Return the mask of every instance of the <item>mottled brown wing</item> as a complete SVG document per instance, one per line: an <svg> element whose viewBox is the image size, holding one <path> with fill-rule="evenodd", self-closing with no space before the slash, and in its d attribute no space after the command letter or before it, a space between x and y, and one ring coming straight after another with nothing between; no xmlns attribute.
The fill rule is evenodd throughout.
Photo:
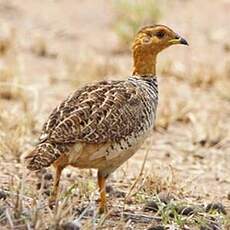
<svg viewBox="0 0 230 230"><path fill-rule="evenodd" d="M55 109L44 126L42 134L40 139L41 141L49 139L51 141L57 143L74 143L78 141L82 142L97 143L102 143L104 142L118 140L125 137L133 132L138 132L137 129L141 129L141 118L142 114L140 112L141 105L144 101L144 94L139 87L135 87L132 83L125 81L114 81L112 82L104 81L91 86L87 86L77 91L69 97Z"/></svg>

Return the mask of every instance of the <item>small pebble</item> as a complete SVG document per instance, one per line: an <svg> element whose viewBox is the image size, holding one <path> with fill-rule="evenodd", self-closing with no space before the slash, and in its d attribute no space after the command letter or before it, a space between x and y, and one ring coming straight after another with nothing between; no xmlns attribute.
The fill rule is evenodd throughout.
<svg viewBox="0 0 230 230"><path fill-rule="evenodd" d="M0 207L0 216L2 216L5 212L5 207Z"/></svg>
<svg viewBox="0 0 230 230"><path fill-rule="evenodd" d="M130 197L128 197L125 199L125 203L129 205L133 204L134 202L134 198Z"/></svg>
<svg viewBox="0 0 230 230"><path fill-rule="evenodd" d="M41 188L42 183L40 182L39 181L36 185L37 190L40 190ZM45 186L44 185L44 187L45 187Z"/></svg>
<svg viewBox="0 0 230 230"><path fill-rule="evenodd" d="M43 185L43 189L48 189L50 186L50 184L45 182ZM39 181L36 185L37 190L40 190L41 188L42 183L40 182Z"/></svg>
<svg viewBox="0 0 230 230"><path fill-rule="evenodd" d="M171 211L169 211L169 215L168 213L169 217L174 218L175 216L175 212Z"/></svg>
<svg viewBox="0 0 230 230"><path fill-rule="evenodd" d="M112 195L117 198L124 198L126 195L127 194L123 191L116 190L112 192Z"/></svg>
<svg viewBox="0 0 230 230"><path fill-rule="evenodd" d="M230 43L225 43L224 45L224 49L226 52L230 52Z"/></svg>
<svg viewBox="0 0 230 230"><path fill-rule="evenodd" d="M69 171L66 175L67 178L70 178L72 175L71 171L70 173Z"/></svg>
<svg viewBox="0 0 230 230"><path fill-rule="evenodd" d="M202 146L206 146L204 145L208 142L206 141L208 140L204 139L197 142Z"/></svg>
<svg viewBox="0 0 230 230"><path fill-rule="evenodd" d="M221 203L211 203L207 205L206 208L206 212L214 211L214 210L218 211L218 212L223 214L226 215L227 213L223 204Z"/></svg>
<svg viewBox="0 0 230 230"><path fill-rule="evenodd" d="M158 209L158 204L154 201L149 201L145 204L144 209L144 211L152 211L157 212L159 208Z"/></svg>
<svg viewBox="0 0 230 230"><path fill-rule="evenodd" d="M171 154L168 152L166 152L165 155L165 157L170 158Z"/></svg>
<svg viewBox="0 0 230 230"><path fill-rule="evenodd" d="M106 188L106 193L108 193L117 198L122 198L126 196L126 193L123 191L118 190L114 190L114 189L111 185L107 185Z"/></svg>
<svg viewBox="0 0 230 230"><path fill-rule="evenodd" d="M85 213L84 217L85 216L88 217L92 217L93 216L95 211L94 207L92 207L89 209L88 210L87 206L83 206L75 209L74 210L78 216L79 215L83 213L84 211ZM85 209L87 209L86 213L85 210Z"/></svg>
<svg viewBox="0 0 230 230"><path fill-rule="evenodd" d="M52 180L53 179L53 175L51 173L47 173L44 175L44 179L47 180Z"/></svg>
<svg viewBox="0 0 230 230"><path fill-rule="evenodd" d="M62 228L64 230L80 230L80 228L79 223L72 222L68 222L64 224L63 223Z"/></svg>
<svg viewBox="0 0 230 230"><path fill-rule="evenodd" d="M200 230L220 230L221 229L219 225L215 223L208 223L210 224L202 225L200 228Z"/></svg>
<svg viewBox="0 0 230 230"><path fill-rule="evenodd" d="M50 196L51 192L50 190L44 190L43 194L47 196Z"/></svg>
<svg viewBox="0 0 230 230"><path fill-rule="evenodd" d="M6 192L2 190L0 190L0 200L3 199L1 200L6 200L7 196Z"/></svg>
<svg viewBox="0 0 230 230"><path fill-rule="evenodd" d="M44 168L38 171L36 171L36 174L38 178L42 178L42 177L46 172L47 174L47 170L48 169Z"/></svg>
<svg viewBox="0 0 230 230"><path fill-rule="evenodd" d="M147 229L148 230L165 230L165 227L161 225L156 225L158 226L152 226Z"/></svg>
<svg viewBox="0 0 230 230"><path fill-rule="evenodd" d="M41 187L41 182L38 182L36 185L37 190L39 190Z"/></svg>
<svg viewBox="0 0 230 230"><path fill-rule="evenodd" d="M179 214L187 216L189 216L195 213L195 207L188 207L190 206L187 207L183 206L185 207L181 206L183 207L179 207L177 211L178 213Z"/></svg>
<svg viewBox="0 0 230 230"><path fill-rule="evenodd" d="M175 200L175 196L174 195L167 192L161 192L158 194L158 199L159 197L160 201L166 204L170 203L172 200Z"/></svg>
<svg viewBox="0 0 230 230"><path fill-rule="evenodd" d="M227 199L230 200L230 191L227 195Z"/></svg>
<svg viewBox="0 0 230 230"><path fill-rule="evenodd" d="M110 193L114 191L113 187L111 185L107 185L106 188L106 193Z"/></svg>

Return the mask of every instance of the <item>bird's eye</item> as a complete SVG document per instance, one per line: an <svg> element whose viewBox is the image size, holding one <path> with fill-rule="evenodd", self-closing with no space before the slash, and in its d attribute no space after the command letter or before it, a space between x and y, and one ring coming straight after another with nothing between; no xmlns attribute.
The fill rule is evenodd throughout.
<svg viewBox="0 0 230 230"><path fill-rule="evenodd" d="M165 34L163 30L161 30L157 32L156 35L159 39L163 38Z"/></svg>

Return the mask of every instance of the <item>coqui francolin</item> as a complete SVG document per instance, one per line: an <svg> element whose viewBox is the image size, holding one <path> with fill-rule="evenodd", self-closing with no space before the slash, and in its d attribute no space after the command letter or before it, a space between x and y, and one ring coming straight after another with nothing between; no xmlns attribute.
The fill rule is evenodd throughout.
<svg viewBox="0 0 230 230"><path fill-rule="evenodd" d="M132 48L133 54L133 73L125 80L108 80L88 85L77 90L53 110L44 126L38 143L34 150L27 155L25 159L28 169L33 170L40 170L53 164L56 169L56 173L53 190L49 201L51 205L57 198L59 183L61 175L63 169L69 165L80 168L93 168L98 170L98 183L100 195L100 203L99 212L103 213L107 208L105 186L106 178L133 155L138 149L146 138L150 135L153 129L158 101L158 87L156 73L156 62L157 54L166 48L172 45L179 44L188 45L187 41L168 27L163 25L145 26L137 33L134 39Z"/></svg>

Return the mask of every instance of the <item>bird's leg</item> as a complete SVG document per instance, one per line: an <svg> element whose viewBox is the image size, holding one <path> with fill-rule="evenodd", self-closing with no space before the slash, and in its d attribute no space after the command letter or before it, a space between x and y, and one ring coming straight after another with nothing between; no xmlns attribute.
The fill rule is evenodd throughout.
<svg viewBox="0 0 230 230"><path fill-rule="evenodd" d="M51 195L49 199L49 206L52 207L53 207L56 202L58 192L60 179L62 171L64 167L62 166L58 166L57 164L56 168L56 172L54 182L53 189L51 193Z"/></svg>
<svg viewBox="0 0 230 230"><path fill-rule="evenodd" d="M100 195L100 200L99 213L101 213L101 214L107 211L106 200L106 193L105 188L106 180L107 176L102 175L102 174L99 170L98 172L98 183Z"/></svg>

